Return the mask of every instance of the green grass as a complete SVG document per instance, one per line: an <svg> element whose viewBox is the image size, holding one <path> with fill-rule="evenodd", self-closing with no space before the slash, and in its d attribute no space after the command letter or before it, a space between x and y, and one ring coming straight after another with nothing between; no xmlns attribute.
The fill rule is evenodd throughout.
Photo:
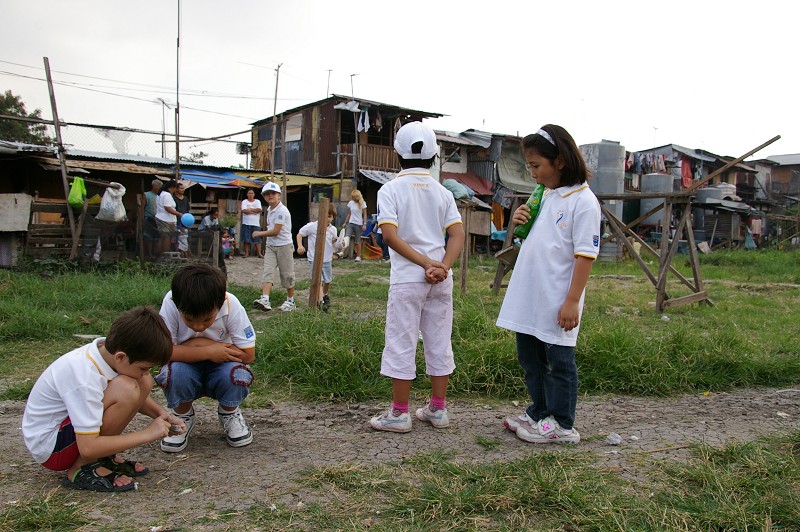
<svg viewBox="0 0 800 532"><path fill-rule="evenodd" d="M72 531L89 524L90 520L85 517L88 510L86 505L75 502L71 502L67 496L58 494L55 490L44 495L35 496L24 501L5 501L0 511L0 530L63 531Z"/></svg>
<svg viewBox="0 0 800 532"><path fill-rule="evenodd" d="M576 353L583 394L618 393L641 395L658 395L725 390L742 386L783 386L800 381L800 327L800 286L796 282L800 252L729 252L703 255L702 271L713 307L697 303L668 310L668 322L654 312L655 290L634 262L596 264L589 284L584 317ZM253 314L257 337L256 381L247 405L258 406L282 396L303 399L361 401L387 396L391 383L378 375L382 353L389 265L364 263L353 273L337 273L331 293L334 304L329 313L310 312L300 300L300 310L290 313ZM55 358L87 341L73 335L104 335L117 314L139 304L158 306L169 287L169 276L146 274L126 265L115 270L85 273L62 268L42 273L0 271L0 382L14 382L0 388L0 398L22 398L40 372ZM458 397L520 398L525 396L512 333L494 326L503 295L494 295L489 287L495 273L493 259L471 260L465 297L456 286L453 344L457 368L451 379L450 396ZM246 303L258 296L257 288L231 285L228 289ZM681 296L688 290L671 277L667 290ZM427 377L420 377L414 391L428 388ZM689 267L676 259L675 265L689 276ZM424 367L421 346L418 351L418 367ZM302 280L297 289L307 289L309 280ZM284 294L276 289L274 299L280 300Z"/></svg>

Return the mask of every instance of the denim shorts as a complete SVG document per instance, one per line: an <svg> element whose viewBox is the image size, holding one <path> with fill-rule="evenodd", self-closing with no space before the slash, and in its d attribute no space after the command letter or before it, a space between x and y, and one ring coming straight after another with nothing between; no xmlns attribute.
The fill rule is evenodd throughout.
<svg viewBox="0 0 800 532"><path fill-rule="evenodd" d="M200 397L204 396L217 400L222 407L237 407L247 396L254 377L250 367L240 362L227 362L220 364L208 361L203 361L195 363L179 362L173 361L162 367L156 379L164 392L169 408L175 408L179 405L192 402Z"/></svg>

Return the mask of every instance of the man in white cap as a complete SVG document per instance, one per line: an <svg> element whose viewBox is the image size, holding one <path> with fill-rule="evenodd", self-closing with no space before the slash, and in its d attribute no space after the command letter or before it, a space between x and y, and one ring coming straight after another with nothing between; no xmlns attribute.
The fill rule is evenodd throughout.
<svg viewBox="0 0 800 532"><path fill-rule="evenodd" d="M431 176L430 169L439 151L434 131L420 122L411 122L398 129L394 144L402 169L394 179L383 185L378 194L380 209L378 220L385 241L390 248L391 268L386 320L385 345L382 355L381 374L392 378L393 402L387 412L371 419L370 424L377 431L408 432L413 428L408 405L412 380L416 378L415 356L419 332L423 339L427 374L431 377L432 393L429 403L416 411L417 419L432 424L436 429L449 426L446 404L446 393L449 377L455 367L451 341L453 311L452 298L453 281L450 270L461 252L465 238L462 222L453 195Z"/></svg>
<svg viewBox="0 0 800 532"><path fill-rule="evenodd" d="M262 194L268 205L266 216L267 229L263 231L256 231L252 233L253 237L266 237L266 248L264 254L264 263L262 293L261 297L253 302L254 308L266 311L271 310L270 295L274 282L274 274L277 266L280 274L281 285L287 290L287 300L278 308L282 311L295 311L294 288L295 282L293 253L294 249L291 233L291 216L287 207L281 203L282 192L280 186L273 182L267 182L262 189Z"/></svg>

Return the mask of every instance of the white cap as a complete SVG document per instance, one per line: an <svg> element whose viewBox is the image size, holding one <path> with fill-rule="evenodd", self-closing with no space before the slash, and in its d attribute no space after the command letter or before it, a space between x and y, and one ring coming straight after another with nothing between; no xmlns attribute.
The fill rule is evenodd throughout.
<svg viewBox="0 0 800 532"><path fill-rule="evenodd" d="M268 182L263 186L262 191L262 195L270 191L274 192L281 193L281 189L279 185L273 182Z"/></svg>
<svg viewBox="0 0 800 532"><path fill-rule="evenodd" d="M429 126L425 125L421 122L411 122L401 127L397 132L394 143L394 147L400 157L404 159L419 159L423 160L432 158L439 153L439 149L436 140L436 136L433 130ZM421 153L412 153L412 145L418 142L423 142Z"/></svg>

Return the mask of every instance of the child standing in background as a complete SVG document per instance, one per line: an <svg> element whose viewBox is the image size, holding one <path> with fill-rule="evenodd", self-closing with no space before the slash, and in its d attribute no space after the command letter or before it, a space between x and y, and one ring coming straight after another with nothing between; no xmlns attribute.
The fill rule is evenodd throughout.
<svg viewBox="0 0 800 532"><path fill-rule="evenodd" d="M282 192L280 186L273 182L267 182L262 189L262 195L268 205L266 220L267 230L254 232L254 236L267 238L264 257L262 292L261 297L253 302L253 308L267 311L271 310L270 296L274 281L275 268L279 269L281 285L287 290L287 298L279 308L283 312L295 311L295 281L293 253L294 249L291 235L292 223L290 211L281 201Z"/></svg>
<svg viewBox="0 0 800 532"><path fill-rule="evenodd" d="M363 198L362 193L357 189L352 191L350 200L347 205L349 210L346 218L344 224L346 231L346 236L349 236L354 244L355 254L355 262L361 262L361 239L362 233L366 230L367 216L367 205Z"/></svg>
<svg viewBox="0 0 800 532"><path fill-rule="evenodd" d="M226 228L222 233L222 241L221 243L222 247L222 251L225 258L232 258L232 252L235 242Z"/></svg>
<svg viewBox="0 0 800 532"><path fill-rule="evenodd" d="M331 202L328 207L327 220L324 250L322 261L322 283L320 296L318 300L323 311L327 311L330 307L331 303L329 293L332 280L332 268L333 246L337 239L336 227L332 225L333 221L336 216L336 208ZM308 248L309 276L313 277L315 254L315 250L318 227L318 222L310 222L301 228L296 236L297 244L297 253L301 255L307 252L302 243L303 236L308 238Z"/></svg>
<svg viewBox="0 0 800 532"><path fill-rule="evenodd" d="M402 169L395 179L383 185L378 194L378 200L381 210L378 220L385 240L390 247L391 267L386 319L385 341L380 373L392 379L392 404L386 412L371 419L370 424L376 430L396 432L412 431L412 421L409 415L409 401L411 385L416 376L415 356L420 331L423 339L427 374L431 380L432 391L429 403L416 411L416 418L439 428L450 426L446 405L446 393L449 377L455 368L451 340L453 311L452 296L453 282L450 270L461 252L466 237L453 195L431 176L430 169L438 152L436 136L431 128L419 122L411 122L401 127L396 134L394 145ZM445 231L449 237L445 243Z"/></svg>
<svg viewBox="0 0 800 532"><path fill-rule="evenodd" d="M546 187L538 215L520 250L497 321L497 325L515 332L518 359L524 371L526 386L532 402L521 416L505 418L504 425L521 439L533 443L578 443L581 437L574 427L578 389L578 378L575 351L586 287L593 263L598 254L600 234L600 205L586 182L589 176L584 159L574 140L563 127L548 124L522 140L521 149L532 178ZM515 224L524 224L530 217L527 205L522 205L512 214Z"/></svg>

